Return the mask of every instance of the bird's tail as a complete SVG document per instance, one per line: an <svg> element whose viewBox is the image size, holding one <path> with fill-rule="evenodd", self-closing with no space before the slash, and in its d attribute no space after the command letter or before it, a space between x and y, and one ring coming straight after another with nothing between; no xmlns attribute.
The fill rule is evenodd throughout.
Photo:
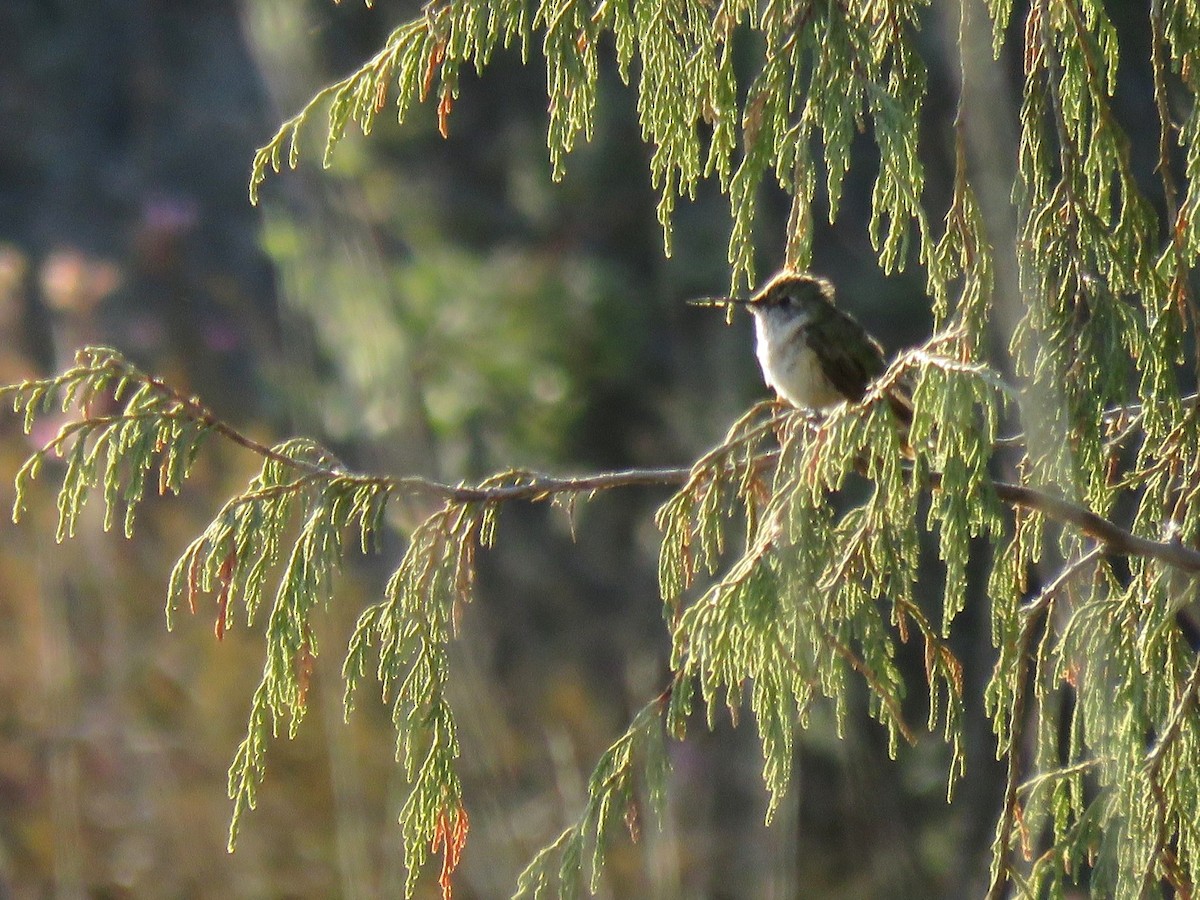
<svg viewBox="0 0 1200 900"><path fill-rule="evenodd" d="M911 394L911 388L907 385L897 385L888 391L886 399L895 416L907 431L911 425L914 411Z"/></svg>

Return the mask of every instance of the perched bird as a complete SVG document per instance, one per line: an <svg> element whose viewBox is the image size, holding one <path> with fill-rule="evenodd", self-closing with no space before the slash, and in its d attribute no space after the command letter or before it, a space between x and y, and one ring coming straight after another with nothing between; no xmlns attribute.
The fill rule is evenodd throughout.
<svg viewBox="0 0 1200 900"><path fill-rule="evenodd" d="M757 356L766 384L794 406L823 412L843 401L860 402L872 381L882 375L887 366L881 345L854 319L835 305L833 285L825 279L806 273L784 270L774 276L750 298L707 298L690 302L699 306L743 306L754 315ZM911 424L912 412L910 399L898 391L889 392L888 401L902 423Z"/></svg>

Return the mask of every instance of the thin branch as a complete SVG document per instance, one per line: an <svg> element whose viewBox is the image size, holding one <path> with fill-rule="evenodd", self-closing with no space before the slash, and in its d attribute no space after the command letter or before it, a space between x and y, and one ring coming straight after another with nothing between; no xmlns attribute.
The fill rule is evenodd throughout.
<svg viewBox="0 0 1200 900"><path fill-rule="evenodd" d="M1170 148L1174 126L1170 113L1167 94L1166 73L1167 63L1164 56L1166 40L1163 19L1162 0L1151 0L1150 6L1151 42L1151 60L1155 101L1160 124L1157 168L1162 182L1168 222L1172 232L1172 239L1177 255L1180 250L1177 228L1178 222L1177 188L1172 169Z"/></svg>
<svg viewBox="0 0 1200 900"><path fill-rule="evenodd" d="M633 469L576 477L559 478L533 473L510 473L521 482L507 486L475 487L450 484L417 476L392 477L356 475L339 464L332 466L286 455L248 436L220 418L197 398L186 396L159 378L142 372L137 372L141 379L175 403L196 422L257 455L306 474L331 480L343 479L362 484L377 484L392 489L426 493L457 503L479 502L498 503L514 500L540 501L561 493L589 493L613 488L640 485L670 485L685 482L693 468ZM109 367L119 371L128 371L113 362ZM775 424L773 419L763 424Z"/></svg>
<svg viewBox="0 0 1200 900"><path fill-rule="evenodd" d="M837 639L838 638L822 626L822 637L830 648L839 655L865 680L888 711L891 721L907 742L911 745L915 745L917 741L915 734L905 720L897 699L885 689L874 670L851 648Z"/></svg>
<svg viewBox="0 0 1200 900"><path fill-rule="evenodd" d="M637 468L579 476L558 477L534 472L517 472L509 473L513 478L520 479L519 483L494 487L454 485L413 476L397 478L368 479L386 482L391 487L425 493L458 503L478 502L494 504L512 501L538 502L560 494L590 494L615 488L635 486L671 486L684 484L692 473L692 467L671 468Z"/></svg>
<svg viewBox="0 0 1200 900"><path fill-rule="evenodd" d="M1148 409L1161 409L1177 401L1164 399L1149 403L1134 403L1110 407L1103 412L1101 420L1106 427L1125 421L1121 428L1106 441L1105 450L1111 450L1120 447L1137 429L1143 420ZM993 443L998 446L1023 448L1028 440L1025 432L1018 432L1013 434L997 437ZM1200 392L1193 392L1177 398L1180 406L1190 410L1200 405Z"/></svg>
<svg viewBox="0 0 1200 900"><path fill-rule="evenodd" d="M330 479L349 478L358 483L374 483L389 484L393 479L355 475L340 465L328 466L308 460L295 458L279 452L273 448L249 437L221 419L197 398L188 396L172 387L160 378L135 370L140 379L185 410L193 420L232 442L262 457L307 474ZM114 361L108 364L113 370L125 373L129 371L128 366Z"/></svg>
<svg viewBox="0 0 1200 900"><path fill-rule="evenodd" d="M532 473L513 473L523 481L514 485L498 487L472 487L451 485L417 477L369 480L382 481L398 488L424 492L455 502L501 503L514 500L539 501L560 493L592 493L613 488L633 486L670 486L684 484L693 473L690 467L653 469L633 469L573 477L557 477ZM1177 542L1156 541L1139 536L1086 508L1038 489L1008 482L996 481L993 486L997 496L1009 505L1033 510L1063 524L1073 525L1102 544L1107 552L1119 555L1152 558L1183 570L1200 573L1200 553Z"/></svg>
<svg viewBox="0 0 1200 900"><path fill-rule="evenodd" d="M1022 794L1031 793L1045 783L1071 777L1088 771L1102 764L1110 763L1114 760L1110 757L1092 757L1071 765L1065 766L1044 772L1026 781L1019 786L1018 793Z"/></svg>

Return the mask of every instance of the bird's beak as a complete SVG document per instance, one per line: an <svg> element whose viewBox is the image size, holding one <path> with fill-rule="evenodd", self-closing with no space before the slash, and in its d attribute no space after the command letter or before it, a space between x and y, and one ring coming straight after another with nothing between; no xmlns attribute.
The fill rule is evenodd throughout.
<svg viewBox="0 0 1200 900"><path fill-rule="evenodd" d="M710 297L686 301L690 305L700 307L729 307L739 305L748 305L753 303L753 298L731 297Z"/></svg>

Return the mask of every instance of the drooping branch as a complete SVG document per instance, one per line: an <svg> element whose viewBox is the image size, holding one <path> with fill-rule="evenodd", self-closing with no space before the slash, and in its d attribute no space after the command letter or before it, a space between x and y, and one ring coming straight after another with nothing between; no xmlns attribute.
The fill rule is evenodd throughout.
<svg viewBox="0 0 1200 900"><path fill-rule="evenodd" d="M481 503L493 505L514 501L541 502L558 496L587 495L624 487L681 487L716 459L714 450L691 467L637 468L572 476L559 476L527 471L513 471L497 474L477 484L453 484L417 476L373 476L354 473L335 460L330 463L284 453L250 437L216 415L197 398L187 396L159 378L142 372L115 355L104 361L100 368L149 387L168 402L156 414L186 418L236 445L315 480L338 480L398 493L428 496L455 503ZM1074 527L1101 543L1108 553L1153 559L1184 571L1200 573L1200 552L1177 541L1157 541L1138 535L1087 508L1034 487L1001 481L991 483L997 497L1009 506L1033 510L1058 523ZM87 424L121 418L112 416L95 419L88 417L63 427L65 432ZM777 458L778 450L759 454L759 464L766 468ZM779 414L758 425L755 430L778 424ZM938 490L940 478L935 472L930 476L931 488Z"/></svg>
<svg viewBox="0 0 1200 900"><path fill-rule="evenodd" d="M617 488L641 486L678 486L687 482L693 471L693 467L635 468L577 476L558 476L529 472L513 472L493 478L511 480L509 484L456 485L415 476L394 477L354 475L345 471L283 456L219 420L213 419L212 426L218 433L259 454L311 474L385 485L394 490L426 494L457 503L476 502L494 504L515 501L539 502L563 494L590 494ZM1187 571L1200 572L1200 553L1177 542L1155 541L1138 535L1084 507L1036 488L997 480L992 484L998 498L1012 506L1030 509L1060 523L1073 526L1102 543L1109 552L1125 556L1139 556L1154 559ZM770 461L774 453L763 456L764 464Z"/></svg>
<svg viewBox="0 0 1200 900"><path fill-rule="evenodd" d="M686 483L694 469L690 467L636 468L577 476L557 476L528 472L513 472L497 478L509 478L516 483L477 486L455 485L414 476L396 478L357 476L331 469L325 472L329 477L348 477L368 483L382 483L393 489L430 495L452 502L478 502L496 504L513 501L539 502L563 494L590 494L617 488L641 486L678 486ZM1011 506L1030 509L1064 525L1071 525L1103 544L1108 552L1124 556L1139 556L1157 560L1182 570L1200 573L1200 552L1177 542L1156 541L1138 535L1084 507L1038 489L1009 482L997 481L992 483L997 497ZM236 443L314 474L322 468L309 462L278 458L269 448L225 425L218 431L229 438L237 434ZM771 461L772 453L763 456L764 463Z"/></svg>

